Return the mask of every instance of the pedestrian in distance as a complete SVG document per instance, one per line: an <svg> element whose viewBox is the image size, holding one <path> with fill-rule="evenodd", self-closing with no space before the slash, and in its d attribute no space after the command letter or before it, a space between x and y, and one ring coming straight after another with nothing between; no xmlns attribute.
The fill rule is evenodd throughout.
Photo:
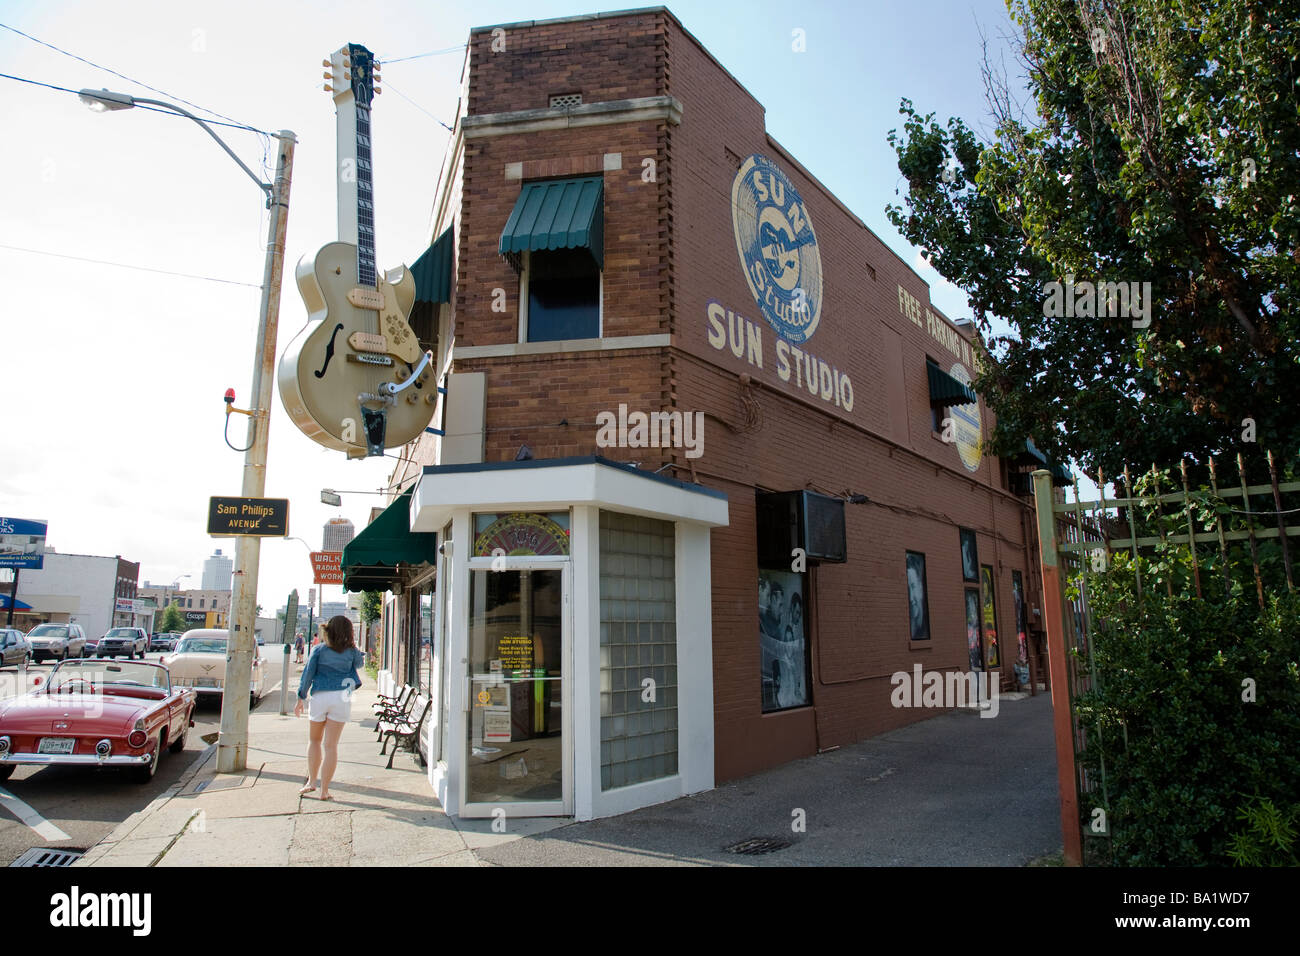
<svg viewBox="0 0 1300 956"><path fill-rule="evenodd" d="M337 745L346 722L351 718L351 692L361 685L358 670L364 663L364 656L355 646L352 624L346 617L340 615L332 618L325 627L325 642L314 648L301 675L294 715L301 716L309 699L309 743L307 753L308 772L306 781L299 793L305 795L319 788L321 801L330 801L329 787L337 765Z"/></svg>
<svg viewBox="0 0 1300 956"><path fill-rule="evenodd" d="M295 653L295 663L303 663L304 642L302 632L297 632L294 643Z"/></svg>

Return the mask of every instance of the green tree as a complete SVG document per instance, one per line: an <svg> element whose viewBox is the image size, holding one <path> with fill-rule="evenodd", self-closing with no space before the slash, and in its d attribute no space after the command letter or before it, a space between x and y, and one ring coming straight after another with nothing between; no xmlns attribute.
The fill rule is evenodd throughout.
<svg viewBox="0 0 1300 956"><path fill-rule="evenodd" d="M982 143L960 118L941 126L902 100L903 131L888 134L909 185L905 207L888 206L887 216L945 277L966 292L989 349L975 382L999 418L992 451L1011 454L1030 435L1043 451L1115 474L1122 465L1241 450L1246 419L1254 420L1257 443L1291 455L1300 444L1300 418L1292 410L1300 385L1300 320L1295 311L1300 264L1300 147L1295 64L1300 57L1300 23L1290 0L1229 4L1205 0L1007 0L1034 103L1027 119L1006 81L985 66L994 140ZM1144 317L1047 316L1047 281L1083 283L1150 282L1149 326ZM1007 321L1013 334L991 336L993 316Z"/></svg>
<svg viewBox="0 0 1300 956"><path fill-rule="evenodd" d="M382 614L383 598L383 592L375 591L365 591L363 597L360 615L363 625L368 625L374 621L379 620Z"/></svg>
<svg viewBox="0 0 1300 956"><path fill-rule="evenodd" d="M162 612L155 625L155 632L182 633L186 628L186 624L183 613L177 604L173 603L167 606Z"/></svg>

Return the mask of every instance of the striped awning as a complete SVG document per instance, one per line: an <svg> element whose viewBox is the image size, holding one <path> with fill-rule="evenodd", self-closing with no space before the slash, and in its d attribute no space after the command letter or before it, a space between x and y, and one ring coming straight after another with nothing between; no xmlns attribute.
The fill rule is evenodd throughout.
<svg viewBox="0 0 1300 956"><path fill-rule="evenodd" d="M416 284L415 302L433 305L450 302L454 253L453 229L449 226L417 260L410 268Z"/></svg>
<svg viewBox="0 0 1300 956"><path fill-rule="evenodd" d="M509 258L527 251L586 248L603 270L603 177L595 176L525 183L502 233L498 253Z"/></svg>
<svg viewBox="0 0 1300 956"><path fill-rule="evenodd" d="M974 390L944 371L934 363L927 361L927 372L931 407L951 407L977 403L978 399Z"/></svg>

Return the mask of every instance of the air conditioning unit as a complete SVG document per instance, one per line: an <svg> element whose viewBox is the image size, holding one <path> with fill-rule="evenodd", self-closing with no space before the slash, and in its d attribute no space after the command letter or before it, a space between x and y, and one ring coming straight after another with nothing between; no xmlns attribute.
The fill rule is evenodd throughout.
<svg viewBox="0 0 1300 956"><path fill-rule="evenodd" d="M804 490L798 491L756 494L759 566L777 568L790 568L796 548L802 549L809 562L845 563L847 559L844 500Z"/></svg>

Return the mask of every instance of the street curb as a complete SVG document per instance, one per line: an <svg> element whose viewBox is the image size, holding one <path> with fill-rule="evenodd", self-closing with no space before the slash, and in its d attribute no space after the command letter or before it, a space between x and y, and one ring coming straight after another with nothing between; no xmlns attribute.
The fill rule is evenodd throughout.
<svg viewBox="0 0 1300 956"><path fill-rule="evenodd" d="M182 774L180 778L144 808L131 815L106 836L88 849L72 866L91 866L108 854L111 848L125 840L152 815L158 812L177 795L185 789L217 750L217 743L208 745Z"/></svg>

